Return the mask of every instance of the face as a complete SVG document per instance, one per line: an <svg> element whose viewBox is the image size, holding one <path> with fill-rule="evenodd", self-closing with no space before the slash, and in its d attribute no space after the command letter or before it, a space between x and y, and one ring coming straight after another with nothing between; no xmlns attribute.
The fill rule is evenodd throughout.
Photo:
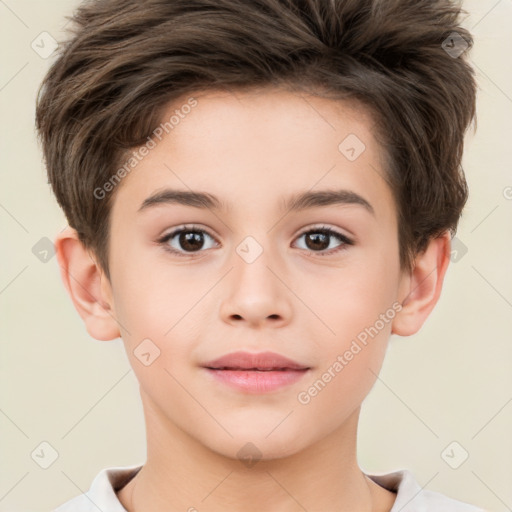
<svg viewBox="0 0 512 512"><path fill-rule="evenodd" d="M369 392L380 369L392 327L402 275L400 270L396 208L390 189L384 180L383 153L372 135L372 120L364 111L348 104L276 90L232 94L212 92L195 96L195 107L182 109L174 103L164 117L167 121L177 109L184 113L120 183L111 214L110 266L113 308L129 358L140 384L142 399L162 420L174 425L217 453L232 457L250 440L266 459L294 454L340 429ZM266 381L270 387L256 389L235 387L221 379L219 371L203 368L208 362L235 351L254 353L273 352L294 361L307 370L267 377L238 375L246 383ZM191 192L207 194L206 201L185 196Z"/></svg>

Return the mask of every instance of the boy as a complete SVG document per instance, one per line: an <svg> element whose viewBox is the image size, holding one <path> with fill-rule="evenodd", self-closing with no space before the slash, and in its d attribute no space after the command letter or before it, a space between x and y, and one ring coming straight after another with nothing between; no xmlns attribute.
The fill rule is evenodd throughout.
<svg viewBox="0 0 512 512"><path fill-rule="evenodd" d="M46 76L37 104L37 126L43 145L50 183L71 227L55 238L63 282L90 335L101 341L121 337L139 383L147 431L147 461L144 465L101 470L88 492L59 507L57 511L210 511L321 512L476 511L481 509L421 488L407 469L384 475L365 475L357 465L356 440L359 411L380 370L391 333L407 337L418 331L438 301L449 260L451 238L468 195L461 165L464 133L475 115L475 82L463 52L472 44L471 34L459 26L460 6L445 0L99 0L84 3L74 15L76 32Z"/></svg>

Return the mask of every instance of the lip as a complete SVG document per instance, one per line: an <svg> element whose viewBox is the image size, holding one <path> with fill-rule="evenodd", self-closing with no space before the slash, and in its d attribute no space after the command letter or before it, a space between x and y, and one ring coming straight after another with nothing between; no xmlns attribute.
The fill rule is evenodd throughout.
<svg viewBox="0 0 512 512"><path fill-rule="evenodd" d="M204 367L214 369L245 370L304 370L310 368L308 367L274 352L269 352L251 353L243 351L236 351L228 354L202 365Z"/></svg>
<svg viewBox="0 0 512 512"><path fill-rule="evenodd" d="M307 373L310 368L288 358L272 352L251 353L240 351L225 355L201 366L217 381L243 392L256 394L272 392L294 383L301 379Z"/></svg>

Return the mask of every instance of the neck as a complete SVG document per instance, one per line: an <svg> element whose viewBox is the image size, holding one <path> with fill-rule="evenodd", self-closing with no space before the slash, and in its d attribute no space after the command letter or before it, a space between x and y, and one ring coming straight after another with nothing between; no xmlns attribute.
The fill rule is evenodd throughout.
<svg viewBox="0 0 512 512"><path fill-rule="evenodd" d="M139 473L117 494L127 512L139 512L150 509L154 512L202 511L217 512L231 510L242 510L246 512L302 512L306 510L331 510L339 512L388 512L391 508L395 495L379 486L363 474L357 464L356 453L357 426L360 408L356 409L339 429L328 434L320 441L295 454L279 458L266 459L263 454L254 458L252 462L219 454L192 437L162 416L148 397L143 396L148 444L148 459ZM250 445L246 445L246 452L251 453Z"/></svg>

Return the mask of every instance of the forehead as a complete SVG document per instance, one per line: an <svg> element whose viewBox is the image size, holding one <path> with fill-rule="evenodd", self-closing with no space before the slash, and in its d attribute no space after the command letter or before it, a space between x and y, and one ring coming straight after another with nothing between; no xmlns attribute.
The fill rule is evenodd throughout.
<svg viewBox="0 0 512 512"><path fill-rule="evenodd" d="M161 126L174 117L176 122L171 131L174 137L168 137L168 142L174 141L184 149L185 138L190 143L207 141L231 146L234 152L238 146L241 150L250 151L257 148L259 143L266 142L273 150L277 145L282 146L285 138L288 147L302 148L318 147L319 139L323 139L324 145L333 144L333 149L337 150L337 139L349 128L356 132L360 139L371 144L373 140L373 119L367 108L354 100L334 100L279 88L265 88L231 92L221 91L211 91L183 97L169 105L161 120ZM197 105L191 109L185 108L192 97ZM189 112L178 119L172 115L182 110Z"/></svg>
<svg viewBox="0 0 512 512"><path fill-rule="evenodd" d="M174 189L207 191L219 198L226 209L269 201L272 196L279 196L277 209L284 204L284 197L307 189L346 188L367 197L371 196L377 210L380 202L390 200L390 192L383 178L383 151L374 138L372 117L365 108L353 102L338 101L277 89L265 89L240 92L210 91L185 96L169 105L164 114L159 128L151 137L153 146L120 183L115 204L128 201L136 211L155 190L170 187Z"/></svg>

